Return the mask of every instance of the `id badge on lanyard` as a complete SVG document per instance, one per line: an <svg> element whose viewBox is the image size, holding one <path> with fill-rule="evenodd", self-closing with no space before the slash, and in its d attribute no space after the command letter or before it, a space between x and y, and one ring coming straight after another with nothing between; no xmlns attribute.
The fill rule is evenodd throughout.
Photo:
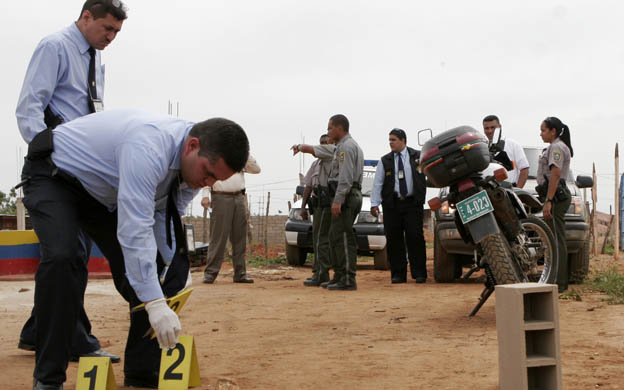
<svg viewBox="0 0 624 390"><path fill-rule="evenodd" d="M405 178L405 175L403 170L399 170L398 173L398 179L401 180Z"/></svg>
<svg viewBox="0 0 624 390"><path fill-rule="evenodd" d="M103 101L99 99L95 99L91 98L92 103L95 111L97 113L103 111L104 109Z"/></svg>

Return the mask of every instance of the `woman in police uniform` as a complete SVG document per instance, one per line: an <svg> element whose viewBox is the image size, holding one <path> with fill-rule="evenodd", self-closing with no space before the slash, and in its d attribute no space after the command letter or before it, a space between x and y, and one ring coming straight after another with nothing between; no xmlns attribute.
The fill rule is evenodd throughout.
<svg viewBox="0 0 624 390"><path fill-rule="evenodd" d="M557 282L560 293L568 289L568 257L565 236L565 214L571 203L571 196L565 180L568 176L570 161L574 153L571 145L569 128L556 117L548 117L541 123L540 134L543 141L550 144L542 153L539 159L537 178L539 192L544 201L543 214L545 220L552 230L558 247L558 267Z"/></svg>

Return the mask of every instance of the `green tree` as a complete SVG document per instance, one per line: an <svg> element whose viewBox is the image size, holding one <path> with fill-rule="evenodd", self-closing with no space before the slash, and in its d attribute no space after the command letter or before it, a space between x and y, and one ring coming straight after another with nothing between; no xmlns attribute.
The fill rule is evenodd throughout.
<svg viewBox="0 0 624 390"><path fill-rule="evenodd" d="M1 191L0 192L0 214L4 214L15 215L16 213L16 191L12 188L8 195Z"/></svg>

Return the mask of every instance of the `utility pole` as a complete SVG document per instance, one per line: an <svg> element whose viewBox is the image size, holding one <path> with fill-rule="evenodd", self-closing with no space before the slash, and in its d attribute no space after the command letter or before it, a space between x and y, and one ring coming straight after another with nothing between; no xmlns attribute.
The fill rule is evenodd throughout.
<svg viewBox="0 0 624 390"><path fill-rule="evenodd" d="M266 214L264 228L264 258L267 259L268 257L268 219L269 215L270 199L270 192L268 192L267 199Z"/></svg>
<svg viewBox="0 0 624 390"><path fill-rule="evenodd" d="M592 215L592 222L591 220L593 235L593 254L595 257L598 253L597 244L598 246L597 217L597 211L596 207L597 199L597 178L595 166L595 163L593 163L592 174L593 179L592 196L592 202L593 206Z"/></svg>
<svg viewBox="0 0 624 390"><path fill-rule="evenodd" d="M620 216L619 193L619 164L618 143L616 143L615 152L615 195L614 199L615 205L615 219L614 223L615 233L614 238L614 259L618 260L619 253L620 235L620 229L619 224Z"/></svg>

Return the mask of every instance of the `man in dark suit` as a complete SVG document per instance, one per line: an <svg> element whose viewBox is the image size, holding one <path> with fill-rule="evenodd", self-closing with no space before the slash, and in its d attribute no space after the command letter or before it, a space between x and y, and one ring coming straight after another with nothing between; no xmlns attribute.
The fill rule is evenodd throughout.
<svg viewBox="0 0 624 390"><path fill-rule="evenodd" d="M379 205L382 205L384 226L387 243L387 252L391 270L391 283L405 283L407 278L406 244L409 260L411 276L415 279L416 283L425 283L427 278L426 261L426 250L423 229L423 207L426 191L426 184L424 175L417 170L420 155L420 151L407 147L406 134L404 130L396 128L389 132L389 144L392 151L382 157L377 166L371 197L371 213L374 217L379 215Z"/></svg>

